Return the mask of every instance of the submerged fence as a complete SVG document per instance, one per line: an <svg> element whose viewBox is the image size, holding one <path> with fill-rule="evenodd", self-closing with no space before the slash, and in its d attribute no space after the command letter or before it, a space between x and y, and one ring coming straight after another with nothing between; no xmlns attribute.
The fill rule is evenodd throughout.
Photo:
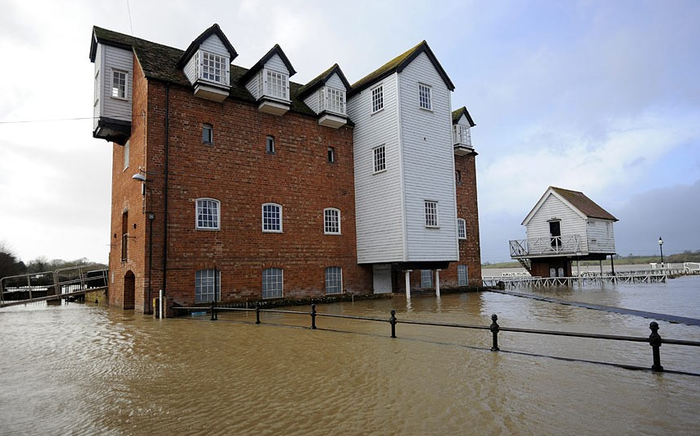
<svg viewBox="0 0 700 436"><path fill-rule="evenodd" d="M491 315L492 323L489 325L474 325L397 319L395 310L391 310L389 318L366 317L351 315L334 314L318 312L314 303L309 312L303 311L272 309L261 309L259 303L253 308L235 308L218 306L214 302L209 306L187 307L173 307L177 310L191 312L210 313L212 322L218 320L219 313L228 312L255 312L255 324L261 324L261 314L266 313L301 315L310 317L310 329L317 329L316 322L316 317L336 318L372 322L388 323L390 326L391 338L397 338L396 327L399 324L491 331L491 351L497 352L501 350L498 341L500 332L507 332L551 336L557 336L605 340L648 343L652 349L652 363L651 370L655 372L661 372L665 369L661 366L660 348L662 344L696 347L700 347L700 341L693 341L670 339L662 339L658 332L659 326L657 322L652 321L649 326L651 333L648 337L641 337L584 333L507 327L503 327L498 324L498 318L496 314ZM620 364L611 364L631 369L643 369Z"/></svg>

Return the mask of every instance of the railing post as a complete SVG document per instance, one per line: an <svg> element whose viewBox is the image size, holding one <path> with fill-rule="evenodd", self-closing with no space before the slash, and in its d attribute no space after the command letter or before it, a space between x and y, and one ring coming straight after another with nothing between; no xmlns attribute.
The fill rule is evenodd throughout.
<svg viewBox="0 0 700 436"><path fill-rule="evenodd" d="M658 322L652 321L649 327L652 332L649 337L649 342L652 347L653 353L653 360L652 371L659 372L663 372L663 367L660 362L660 351L659 349L662 343L662 338L658 333L659 327Z"/></svg>
<svg viewBox="0 0 700 436"><path fill-rule="evenodd" d="M256 302L255 309L256 316L256 320L255 324L260 324L260 303L258 302Z"/></svg>
<svg viewBox="0 0 700 436"><path fill-rule="evenodd" d="M216 308L215 301L212 301L211 304L211 321L219 320L218 319L218 315L216 311Z"/></svg>
<svg viewBox="0 0 700 436"><path fill-rule="evenodd" d="M499 351L498 342L498 338L499 326L497 322L498 318L496 314L493 314L491 318L492 319L492 323L490 326L490 330L492 333L493 338L491 351Z"/></svg>
<svg viewBox="0 0 700 436"><path fill-rule="evenodd" d="M396 311L395 310L391 310L391 316L389 321L391 325L391 338L396 338L395 331L395 326L397 322L396 317L395 318Z"/></svg>
<svg viewBox="0 0 700 436"><path fill-rule="evenodd" d="M315 304L312 304L311 309L311 321L312 321L311 325L311 329L316 329L316 308Z"/></svg>

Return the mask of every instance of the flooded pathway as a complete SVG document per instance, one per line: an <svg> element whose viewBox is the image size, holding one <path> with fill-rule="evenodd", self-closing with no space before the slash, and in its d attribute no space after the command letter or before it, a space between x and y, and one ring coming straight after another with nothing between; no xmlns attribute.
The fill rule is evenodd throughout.
<svg viewBox="0 0 700 436"><path fill-rule="evenodd" d="M698 377L624 369L584 362L588 360L650 365L649 344L625 344L573 338L544 338L531 335L501 334L502 354L489 351L489 332L406 325L397 326L397 339L389 338L389 324L326 318L317 319L319 330L309 330L309 316L286 314L264 314L262 325L254 325L254 314L221 314L217 322L201 317L160 320L115 310L72 304L58 307L30 306L0 310L0 434L157 435L163 434L278 435L438 435L505 434L534 435L554 434L679 435L700 434L700 383ZM416 298L409 304L402 298L318 306L318 312L387 318L393 308L399 319L489 325L491 313L498 313L500 325L639 336L648 334L648 319L492 293L476 293ZM664 366L700 373L698 350L663 345ZM700 327L659 321L664 337L700 341ZM567 361L550 358L558 356L582 360ZM570 298L585 300L586 296L574 293Z"/></svg>

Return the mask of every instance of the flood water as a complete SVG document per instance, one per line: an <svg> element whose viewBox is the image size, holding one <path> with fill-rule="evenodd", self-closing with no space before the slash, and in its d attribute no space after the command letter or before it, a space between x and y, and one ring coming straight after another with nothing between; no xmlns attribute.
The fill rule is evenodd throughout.
<svg viewBox="0 0 700 436"><path fill-rule="evenodd" d="M458 435L485 434L554 435L566 434L665 435L700 434L700 376L632 370L592 362L602 362L651 367L651 347L647 344L531 335L502 332L499 337L500 352L490 352L491 338L489 331L397 324L397 339L390 339L390 324L317 317L318 330L309 330L310 316L263 313L261 325L254 325L254 314L224 313L214 323L206 316L159 320L129 312L75 304L52 307L37 305L0 309L0 435L55 434L157 435L161 434L282 435ZM485 292L414 298L409 304L402 298L318 306L318 312L388 318L390 309L397 310L397 319L487 325L494 312L503 326L648 337L650 319ZM684 277L661 284L625 285L536 291L557 298L700 318L700 277ZM666 369L700 374L700 347L661 346L662 363ZM667 338L700 341L700 327L659 321L661 336Z"/></svg>

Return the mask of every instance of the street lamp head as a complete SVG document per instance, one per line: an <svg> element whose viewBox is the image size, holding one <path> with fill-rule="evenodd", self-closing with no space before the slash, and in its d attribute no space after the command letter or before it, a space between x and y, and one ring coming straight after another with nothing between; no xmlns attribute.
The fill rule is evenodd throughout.
<svg viewBox="0 0 700 436"><path fill-rule="evenodd" d="M663 241L661 237L659 237L658 243L660 246L663 245Z"/></svg>
<svg viewBox="0 0 700 436"><path fill-rule="evenodd" d="M132 179L142 182L146 182L146 177L140 172L132 176Z"/></svg>

